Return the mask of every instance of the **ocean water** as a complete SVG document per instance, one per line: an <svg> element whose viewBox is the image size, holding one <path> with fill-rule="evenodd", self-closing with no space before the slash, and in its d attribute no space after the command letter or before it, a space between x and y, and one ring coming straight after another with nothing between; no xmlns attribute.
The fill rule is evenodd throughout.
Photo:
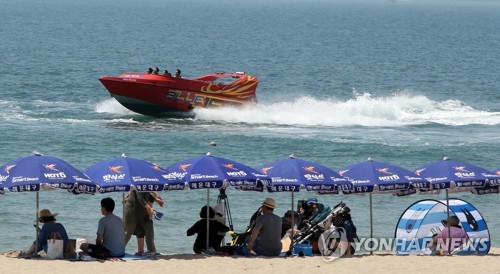
<svg viewBox="0 0 500 274"><path fill-rule="evenodd" d="M167 0L125 1L0 0L0 129L0 164L38 152L64 159L82 170L100 161L125 154L164 166L209 152L256 167L267 162L283 159L293 153L298 157L318 162L337 170L346 165L371 158L411 169L447 156L492 170L500 167L500 3L496 1L280 1ZM217 71L243 71L259 77L258 104L240 109L198 109L194 119L152 118L132 113L118 104L98 81L99 76L118 75L125 71L142 71L155 66L172 71L180 67L185 77L195 77ZM190 253L194 237L186 237L186 231L198 218L199 209L206 203L207 191L187 190L161 193L166 201L165 218L155 223L157 250L163 253ZM100 215L100 194L75 196L63 191L40 191L40 206L60 214L57 218L67 229L71 238L94 237ZM34 238L35 193L6 193L0 200L0 229L9 235L0 239L0 251L27 249ZM392 237L400 214L414 202L424 198L443 199L444 195L396 197L389 195L373 195L374 235L382 237ZM277 194L244 192L228 189L227 195L236 231L244 231L251 215L268 195L278 200L277 214L281 215L292 206L290 193ZM499 247L500 220L497 214L499 195L476 196L465 192L450 195L469 201L477 207L488 223L494 246ZM360 236L369 236L369 196L318 196L320 202L332 205L342 200L350 206ZM122 193L108 194L117 201L116 214L121 215ZM295 201L318 194L301 191L295 195ZM132 254L137 248L133 239L126 250ZM218 192L210 191L210 203L216 203ZM217 147L208 146L209 141L217 141Z"/></svg>

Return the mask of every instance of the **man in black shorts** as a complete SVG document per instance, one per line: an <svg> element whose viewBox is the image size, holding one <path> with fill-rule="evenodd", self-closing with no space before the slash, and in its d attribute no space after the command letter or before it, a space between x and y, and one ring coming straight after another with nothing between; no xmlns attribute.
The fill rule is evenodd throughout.
<svg viewBox="0 0 500 274"><path fill-rule="evenodd" d="M124 225L121 218L113 214L115 203L113 199L108 197L101 200L101 213L105 216L99 220L96 242L95 245L86 243L82 244L81 248L85 255L89 255L94 258L105 259L111 257L122 257L125 253L125 244Z"/></svg>

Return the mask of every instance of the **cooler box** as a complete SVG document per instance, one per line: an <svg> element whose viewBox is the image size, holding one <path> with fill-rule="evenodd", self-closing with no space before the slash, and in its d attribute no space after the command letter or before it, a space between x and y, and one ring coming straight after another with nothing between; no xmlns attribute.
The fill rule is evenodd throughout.
<svg viewBox="0 0 500 274"><path fill-rule="evenodd" d="M306 242L305 243L299 244L294 245L293 250L293 255L297 255L301 252L306 256L311 256L312 254L312 246L310 243Z"/></svg>

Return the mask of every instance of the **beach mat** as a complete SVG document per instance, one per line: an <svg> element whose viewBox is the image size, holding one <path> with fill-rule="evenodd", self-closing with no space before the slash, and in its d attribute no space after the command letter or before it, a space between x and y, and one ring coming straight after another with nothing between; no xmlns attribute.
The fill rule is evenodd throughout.
<svg viewBox="0 0 500 274"><path fill-rule="evenodd" d="M137 256L133 254L129 254L127 253L122 257L118 259L127 260L156 260L157 258L158 257L152 254L145 254L141 256Z"/></svg>

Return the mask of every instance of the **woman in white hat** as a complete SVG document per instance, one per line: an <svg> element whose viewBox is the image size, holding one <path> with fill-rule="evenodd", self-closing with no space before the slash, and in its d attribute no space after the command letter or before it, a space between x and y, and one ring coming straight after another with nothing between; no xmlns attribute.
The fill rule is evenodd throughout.
<svg viewBox="0 0 500 274"><path fill-rule="evenodd" d="M64 242L64 247L66 247L68 241L68 237L65 229L63 225L59 223L57 223L55 218L58 214L53 214L47 209L42 209L39 213L38 221L43 224L42 228L38 234L37 241L33 242L30 248L25 254L28 255L32 255L36 254L42 250L47 251L47 240L53 238L62 239ZM38 226L36 230L39 230Z"/></svg>

